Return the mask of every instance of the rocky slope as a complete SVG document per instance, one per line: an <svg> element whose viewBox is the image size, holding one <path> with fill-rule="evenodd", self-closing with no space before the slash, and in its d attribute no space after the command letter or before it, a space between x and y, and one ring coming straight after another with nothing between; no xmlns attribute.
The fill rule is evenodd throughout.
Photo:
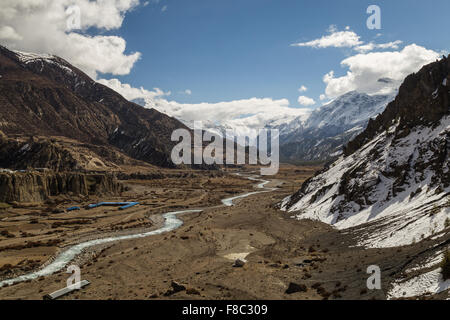
<svg viewBox="0 0 450 320"><path fill-rule="evenodd" d="M450 183L449 162L450 140L450 60L445 58L440 61L423 67L418 73L408 76L401 87L395 100L388 105L385 111L374 120L369 121L368 127L346 146L344 155L315 176L304 183L299 191L282 202L281 207L300 219L309 218L323 221L341 229L363 230L359 244L371 247L392 247L406 245L432 237L444 236L448 233L450 224Z"/></svg>
<svg viewBox="0 0 450 320"><path fill-rule="evenodd" d="M83 143L76 140L59 137L11 137L9 138L0 132L0 168L7 168L13 170L48 169L56 172L79 171L90 171L103 172L120 171L123 166L137 166L142 165L153 168L145 163L130 158L114 148L106 146Z"/></svg>
<svg viewBox="0 0 450 320"><path fill-rule="evenodd" d="M123 186L117 181L114 175L110 174L98 174L66 173L36 172L7 172L4 171L0 173L0 202L4 203L19 202L37 203L45 201L51 197L63 194L68 194L72 196L107 195L118 195L123 190Z"/></svg>
<svg viewBox="0 0 450 320"><path fill-rule="evenodd" d="M171 133L178 128L186 128L182 123L155 110L143 108L127 100L112 90L92 80L88 76L59 57L47 55L38 55L11 51L0 46L0 130L8 136L14 135L43 136L63 136L85 143L113 148L133 158L160 166L171 167L170 153L174 143L170 141Z"/></svg>

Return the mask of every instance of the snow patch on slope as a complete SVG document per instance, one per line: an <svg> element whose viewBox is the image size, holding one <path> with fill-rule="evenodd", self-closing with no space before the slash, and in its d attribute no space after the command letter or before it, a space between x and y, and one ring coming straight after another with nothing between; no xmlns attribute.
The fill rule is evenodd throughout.
<svg viewBox="0 0 450 320"><path fill-rule="evenodd" d="M19 51L13 51L21 62L26 63L26 64L37 60L50 60L56 58L52 55L48 54L41 54L31 53Z"/></svg>
<svg viewBox="0 0 450 320"><path fill-rule="evenodd" d="M392 289L388 293L388 298L391 299L401 298L416 297L426 295L437 294L444 291L450 289L450 280L444 281L441 273L441 269L439 268L434 270L420 275L407 280L399 280L395 281L392 285Z"/></svg>
<svg viewBox="0 0 450 320"><path fill-rule="evenodd" d="M436 254L430 257L424 261L421 265L409 268L405 270L406 274L430 268L439 264L443 261L444 256L444 252L437 252Z"/></svg>
<svg viewBox="0 0 450 320"><path fill-rule="evenodd" d="M20 62L27 64L39 62L41 63L41 67L40 72L42 72L44 68L45 64L44 63L55 65L64 71L68 74L73 76L75 75L74 71L70 68L59 62L58 63L59 58L53 55L47 54L42 54L30 53L18 51L13 51L16 55Z"/></svg>
<svg viewBox="0 0 450 320"><path fill-rule="evenodd" d="M434 173L429 167L421 172L409 173L406 184L402 185L403 191L393 194L395 178L387 176L392 166L398 167L404 165L414 166L419 163L426 163L433 154L426 148L431 144L446 138L450 131L450 116L442 118L440 125L435 128L419 127L403 138L394 142L394 133L399 123L394 123L390 128L376 137L355 153L347 157L342 157L332 164L328 169L311 180L298 202L291 204L292 197L285 198L281 205L282 210L294 212L297 219L314 219L330 224L339 229L346 229L356 227L366 223L376 221L378 227L376 233L367 235L359 241L359 244L368 247L391 247L407 245L441 232L445 227L445 222L450 216L449 188L436 193L438 187L430 187ZM345 187L354 190L363 187L367 196L362 204L344 197L340 184L347 179L344 174L353 171L357 172L357 176L351 178ZM378 153L376 161L367 161L374 152ZM444 172L449 170L447 160Z"/></svg>

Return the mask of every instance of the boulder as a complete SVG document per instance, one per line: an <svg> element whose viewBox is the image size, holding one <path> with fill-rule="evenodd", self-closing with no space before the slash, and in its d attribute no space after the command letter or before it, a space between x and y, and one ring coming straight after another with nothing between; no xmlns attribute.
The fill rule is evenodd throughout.
<svg viewBox="0 0 450 320"><path fill-rule="evenodd" d="M307 289L306 285L300 284L298 284L291 282L285 292L287 294L291 294L299 292L306 292L307 290Z"/></svg>
<svg viewBox="0 0 450 320"><path fill-rule="evenodd" d="M233 265L233 267L240 268L244 266L246 262L247 261L245 261L241 259L236 259Z"/></svg>

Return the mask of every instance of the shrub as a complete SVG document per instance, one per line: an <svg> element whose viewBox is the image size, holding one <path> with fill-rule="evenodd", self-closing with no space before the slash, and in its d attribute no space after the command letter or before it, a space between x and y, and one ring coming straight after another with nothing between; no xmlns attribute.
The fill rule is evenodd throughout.
<svg viewBox="0 0 450 320"><path fill-rule="evenodd" d="M443 276L444 281L450 279L450 250L446 250L444 256L444 258L441 264L442 271L441 272Z"/></svg>

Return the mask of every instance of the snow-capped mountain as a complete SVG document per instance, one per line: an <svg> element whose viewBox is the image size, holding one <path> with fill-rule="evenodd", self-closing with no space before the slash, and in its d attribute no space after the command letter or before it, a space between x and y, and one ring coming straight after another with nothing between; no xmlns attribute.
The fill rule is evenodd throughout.
<svg viewBox="0 0 450 320"><path fill-rule="evenodd" d="M280 129L280 135L289 133L290 128L284 124L289 124L293 125L297 122L301 125L308 119L312 111L308 109L297 109L291 108L292 111L277 115L267 114L269 113L263 114L261 113L243 118L228 120L221 123L204 122L203 124L206 130L231 138L226 135L227 130L233 132L234 136L243 136L250 137L250 144L255 147L258 136L251 136L257 134L258 129Z"/></svg>
<svg viewBox="0 0 450 320"><path fill-rule="evenodd" d="M281 208L292 213L297 218L316 219L330 224L340 229L364 229L363 235L359 240L360 244L370 247L389 247L406 245L432 237L436 238L448 236L450 213L450 167L449 163L450 141L450 88L448 84L450 69L450 61L445 59L424 67L421 71L406 78L396 98L376 120L370 120L366 129L346 146L341 157L315 176L304 183L299 191L282 202Z"/></svg>
<svg viewBox="0 0 450 320"><path fill-rule="evenodd" d="M370 119L382 112L388 103L393 99L394 95L368 95L354 91L345 94L317 109L297 108L285 108L280 112L261 112L234 119L226 119L218 121L202 121L203 129L228 138L232 137L227 131L232 132L233 137L242 136L249 137L250 146L255 146L257 141L257 129L278 129L280 133L280 154L283 161L305 161L316 160L321 161L328 160L341 154L343 145L353 138L363 130ZM147 107L151 106L158 110L167 112L163 105L157 105L161 102L146 99L141 99L133 101ZM189 127L193 128L195 122L175 117Z"/></svg>
<svg viewBox="0 0 450 320"><path fill-rule="evenodd" d="M365 121L376 116L383 111L387 104L394 99L395 95L374 95L372 96L354 91L352 91L343 95L314 111L308 119L305 125L306 128L321 128L333 126L340 127L354 127Z"/></svg>
<svg viewBox="0 0 450 320"><path fill-rule="evenodd" d="M375 117L383 111L388 103L393 100L394 95L375 95L371 96L363 93L353 91L343 95L319 108L313 111L305 121L302 119L296 119L290 123L281 125L281 155L284 160L297 161L308 161L315 160L324 161L341 154L343 145L360 133L365 127L370 119Z"/></svg>
<svg viewBox="0 0 450 320"><path fill-rule="evenodd" d="M227 130L232 131L234 137L241 136L252 137L257 133L259 129L280 129L280 135L293 131L304 124L311 114L312 110L304 108L285 108L271 112L257 112L254 114L245 115L238 118L213 121L209 120L202 120L201 122L204 130L217 134L224 137L230 138L230 135L227 135ZM178 109L174 109L173 106L168 107L163 100L156 100L149 98L140 98L132 101L147 108L153 108L176 118L190 128L194 128L194 121L188 120L176 115ZM256 137L250 140L250 145L255 147Z"/></svg>

